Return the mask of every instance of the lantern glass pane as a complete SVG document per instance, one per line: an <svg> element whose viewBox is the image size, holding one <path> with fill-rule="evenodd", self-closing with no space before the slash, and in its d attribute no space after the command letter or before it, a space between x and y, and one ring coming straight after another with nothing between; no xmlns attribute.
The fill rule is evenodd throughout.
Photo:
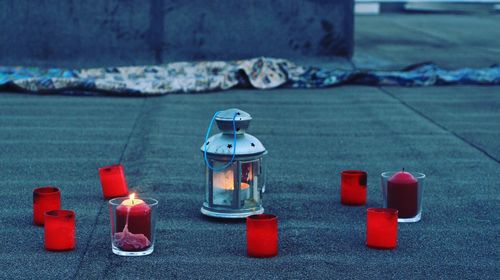
<svg viewBox="0 0 500 280"><path fill-rule="evenodd" d="M207 167L205 169L206 174L205 185L205 202L208 202L209 200L209 194L210 196L209 188L211 188L212 187L211 180L212 171Z"/></svg>
<svg viewBox="0 0 500 280"><path fill-rule="evenodd" d="M240 198L240 202L241 200L243 204L245 200L248 200L253 198L254 182L255 182L253 174L254 167L253 166L253 162L242 162L241 167L241 171Z"/></svg>
<svg viewBox="0 0 500 280"><path fill-rule="evenodd" d="M254 161L242 162L241 167L241 172L240 199L245 206L253 207L257 203L260 201L260 191L259 186L260 174L259 159Z"/></svg>
<svg viewBox="0 0 500 280"><path fill-rule="evenodd" d="M236 171L236 163L234 163L222 171L219 172L213 171L213 178L212 182L213 188L213 205L221 205L228 206L232 205L233 194L235 183L234 181L235 177L234 175ZM223 162L214 161L213 165L215 169L224 167L223 166L227 163Z"/></svg>

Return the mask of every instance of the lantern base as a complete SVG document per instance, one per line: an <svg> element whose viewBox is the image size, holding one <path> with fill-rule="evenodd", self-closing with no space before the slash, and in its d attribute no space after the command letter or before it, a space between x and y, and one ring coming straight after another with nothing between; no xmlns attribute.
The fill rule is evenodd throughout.
<svg viewBox="0 0 500 280"><path fill-rule="evenodd" d="M203 205L201 209L201 213L207 216L218 218L245 218L252 215L256 214L260 214L264 213L264 208L261 206L255 208L245 209L220 209L210 208L204 205Z"/></svg>

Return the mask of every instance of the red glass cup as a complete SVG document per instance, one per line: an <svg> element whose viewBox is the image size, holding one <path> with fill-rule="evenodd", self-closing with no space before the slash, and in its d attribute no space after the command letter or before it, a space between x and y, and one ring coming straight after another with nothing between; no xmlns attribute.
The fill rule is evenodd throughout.
<svg viewBox="0 0 500 280"><path fill-rule="evenodd" d="M99 173L102 187L103 195L105 199L109 199L117 197L123 197L128 196L129 192L128 191L128 187L125 176L123 165L119 164L115 164L117 165L113 165L99 168Z"/></svg>
<svg viewBox="0 0 500 280"><path fill-rule="evenodd" d="M365 171L357 170L347 170L341 172L341 203L345 205L366 205L367 183L367 174Z"/></svg>
<svg viewBox="0 0 500 280"><path fill-rule="evenodd" d="M246 218L247 234L247 252L248 256L260 258L267 258L276 256L278 253L278 225L277 216L270 214L256 214L258 215L253 215Z"/></svg>
<svg viewBox="0 0 500 280"><path fill-rule="evenodd" d="M398 220L398 210L390 208L368 208L367 211L366 240L366 246L379 249L392 249L396 248L397 244Z"/></svg>
<svg viewBox="0 0 500 280"><path fill-rule="evenodd" d="M45 187L41 187L33 190L33 223L40 226L44 225L44 215L46 211L57 210L61 208L61 198L60 191L57 187L47 186Z"/></svg>
<svg viewBox="0 0 500 280"><path fill-rule="evenodd" d="M75 248L75 215L74 211L68 210L53 210L45 213L45 227L44 225L45 233L45 249L51 251L62 251L71 250Z"/></svg>

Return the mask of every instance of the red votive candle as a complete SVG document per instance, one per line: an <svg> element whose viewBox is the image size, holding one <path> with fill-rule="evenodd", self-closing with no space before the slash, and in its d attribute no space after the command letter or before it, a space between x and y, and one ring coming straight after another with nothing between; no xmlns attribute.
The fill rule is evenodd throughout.
<svg viewBox="0 0 500 280"><path fill-rule="evenodd" d="M341 203L345 205L366 205L367 181L367 174L365 171L357 170L348 170L341 172Z"/></svg>
<svg viewBox="0 0 500 280"><path fill-rule="evenodd" d="M366 238L366 246L379 249L393 249L397 246L398 214L398 210L389 208L368 208L367 211Z"/></svg>
<svg viewBox="0 0 500 280"><path fill-rule="evenodd" d="M275 257L278 253L278 225L277 216L270 214L259 214L247 217L246 221L247 231L247 255L253 257L262 258Z"/></svg>
<svg viewBox="0 0 500 280"><path fill-rule="evenodd" d="M129 199L125 200L116 208L116 229L115 240L120 249L127 251L141 251L150 246L151 242L151 209L143 200L135 198L135 194L132 194ZM136 238L142 234L146 239Z"/></svg>
<svg viewBox="0 0 500 280"><path fill-rule="evenodd" d="M33 190L33 220L34 224L42 226L44 223L44 215L46 211L55 210L60 209L61 205L60 195L60 191L58 188L50 186L43 187L37 188Z"/></svg>
<svg viewBox="0 0 500 280"><path fill-rule="evenodd" d="M45 249L52 251L62 251L71 250L75 248L75 213L70 210L53 210L45 213Z"/></svg>
<svg viewBox="0 0 500 280"><path fill-rule="evenodd" d="M410 218L416 216L418 212L418 181L411 173L407 172L403 171L395 173L392 177L388 179L387 184L387 207L397 209L398 211L399 218Z"/></svg>
<svg viewBox="0 0 500 280"><path fill-rule="evenodd" d="M99 172L102 188L104 198L107 199L118 197L128 196L129 192L128 191L128 186L126 180L123 166L121 164L118 164L99 168Z"/></svg>

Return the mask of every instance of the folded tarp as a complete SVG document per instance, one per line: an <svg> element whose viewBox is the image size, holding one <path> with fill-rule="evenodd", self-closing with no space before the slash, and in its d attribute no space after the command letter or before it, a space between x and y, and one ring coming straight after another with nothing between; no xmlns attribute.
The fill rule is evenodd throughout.
<svg viewBox="0 0 500 280"><path fill-rule="evenodd" d="M62 69L54 68L48 69L20 67L0 67L0 89L4 88L41 93L67 93L90 92L126 95L161 95L169 93L183 93L225 90L237 87L249 87L259 89L269 89L281 87L296 88L322 88L347 84L379 86L422 86L445 85L500 85L500 65L495 65L491 67L478 69L466 68L455 70L447 70L430 63L425 63L414 65L400 71L354 70L328 69L316 67L307 67L299 66L287 60L272 58L254 58L254 59L235 61L181 62L155 66L138 66L83 69Z"/></svg>

